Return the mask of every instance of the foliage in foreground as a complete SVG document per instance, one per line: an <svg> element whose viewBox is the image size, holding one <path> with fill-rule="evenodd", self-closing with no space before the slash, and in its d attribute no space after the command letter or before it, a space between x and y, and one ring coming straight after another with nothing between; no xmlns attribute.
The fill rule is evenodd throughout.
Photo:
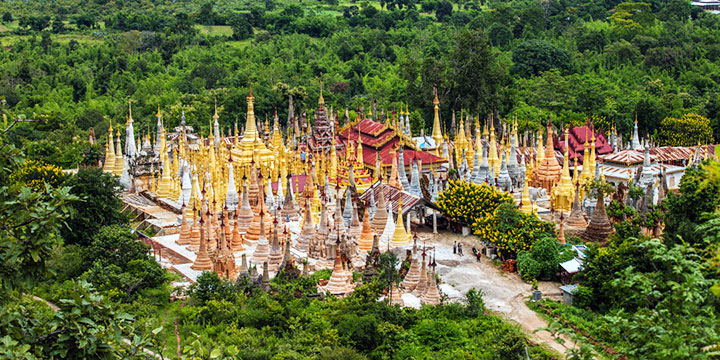
<svg viewBox="0 0 720 360"><path fill-rule="evenodd" d="M369 358L393 358L398 359L434 357L443 358L508 359L524 356L526 346L533 359L550 358L539 347L528 345L524 336L518 328L503 322L500 318L487 314L480 294L475 291L468 292L465 305L455 303L419 309L401 308L376 300L385 286L377 281L370 282L357 289L352 296L341 299L330 298L323 300L293 295L297 292L286 287L287 283L273 280L271 294L220 281L212 274L206 274L192 292L189 301L181 308L174 306L171 311L180 323L180 329L183 346L191 346L195 342L206 352L217 348L227 355L227 347L238 350L241 358L262 358L272 356L282 358L362 359Z"/></svg>

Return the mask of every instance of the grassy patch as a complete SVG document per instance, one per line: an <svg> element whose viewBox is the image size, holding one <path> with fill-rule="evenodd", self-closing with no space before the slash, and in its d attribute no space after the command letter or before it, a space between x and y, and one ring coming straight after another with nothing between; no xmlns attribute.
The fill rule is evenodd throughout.
<svg viewBox="0 0 720 360"><path fill-rule="evenodd" d="M247 46L251 45L251 39L245 39L247 40L235 41L228 41L224 43L232 47L240 49L246 48Z"/></svg>
<svg viewBox="0 0 720 360"><path fill-rule="evenodd" d="M225 25L195 25L195 28L199 30L201 34L213 36L231 36L233 32L231 26Z"/></svg>

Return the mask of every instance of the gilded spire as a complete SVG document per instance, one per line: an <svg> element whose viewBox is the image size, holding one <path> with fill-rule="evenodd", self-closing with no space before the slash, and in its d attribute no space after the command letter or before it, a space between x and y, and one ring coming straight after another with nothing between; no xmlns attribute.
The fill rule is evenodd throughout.
<svg viewBox="0 0 720 360"><path fill-rule="evenodd" d="M568 212L571 210L572 200L574 193L574 187L569 172L569 144L568 140L569 134L566 128L565 135L565 149L563 165L559 182L555 186L552 190L551 195L551 201L555 210Z"/></svg>
<svg viewBox="0 0 720 360"><path fill-rule="evenodd" d="M401 197L398 200L398 220L396 224L395 230L392 237L390 242L393 247L401 246L405 246L411 244L411 238L405 229L402 216L402 202Z"/></svg>
<svg viewBox="0 0 720 360"><path fill-rule="evenodd" d="M434 152L436 156L440 156L440 147L443 139L442 134L440 121L439 116L439 102L437 94L437 88L434 89L435 94L433 102L434 106L434 118L432 135L433 141L434 139L435 147Z"/></svg>
<svg viewBox="0 0 720 360"><path fill-rule="evenodd" d="M217 109L217 100L215 96L214 101L214 112L213 119L216 120L219 118L218 112Z"/></svg>
<svg viewBox="0 0 720 360"><path fill-rule="evenodd" d="M321 79L320 82L320 94L318 102L319 105L324 105L325 103L323 96L323 83Z"/></svg>

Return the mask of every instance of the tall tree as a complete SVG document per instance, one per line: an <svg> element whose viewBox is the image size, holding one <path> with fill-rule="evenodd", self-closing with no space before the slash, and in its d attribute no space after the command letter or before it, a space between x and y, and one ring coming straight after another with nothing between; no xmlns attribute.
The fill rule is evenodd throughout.
<svg viewBox="0 0 720 360"><path fill-rule="evenodd" d="M566 50L559 48L548 42L543 40L528 40L517 47L513 50L512 59L513 61L512 72L522 77L529 77L551 69L570 70L572 66L570 53Z"/></svg>
<svg viewBox="0 0 720 360"><path fill-rule="evenodd" d="M73 204L73 212L71 216L66 222L67 226L63 227L61 233L67 243L78 244L89 244L91 240L103 226L126 222L126 216L120 211L121 202L118 196L121 188L117 177L103 172L98 168L79 169L77 174L69 178L66 184L72 187L71 193L81 199Z"/></svg>
<svg viewBox="0 0 720 360"><path fill-rule="evenodd" d="M463 31L455 38L455 45L450 56L450 64L452 68L452 76L453 98L455 105L465 104L473 110L479 110L482 114L496 109L500 101L497 89L503 84L503 71L497 63L488 38L480 29Z"/></svg>

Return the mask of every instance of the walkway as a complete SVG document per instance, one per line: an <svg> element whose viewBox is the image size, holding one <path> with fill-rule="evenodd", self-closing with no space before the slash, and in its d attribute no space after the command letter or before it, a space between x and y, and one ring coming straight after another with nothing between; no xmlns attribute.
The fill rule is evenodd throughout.
<svg viewBox="0 0 720 360"><path fill-rule="evenodd" d="M459 301L464 300L464 294L469 290L474 288L482 291L486 307L507 319L516 323L535 341L543 344L557 352L564 355L569 346L574 348L574 343L564 336L565 344L558 343L548 331L533 332L537 329L547 327L548 323L535 312L528 307L525 302L532 290L530 285L522 281L517 274L507 274L492 264L491 260L485 257L478 263L472 254L472 237L464 237L448 232L444 232L435 236L428 232L418 232L420 240L426 240L428 246L437 246L436 253L437 270L444 282L440 289L452 300ZM544 296L559 300L561 295L558 288L559 284L550 282L540 282L539 287ZM452 247L453 241L464 241L463 250L465 255L461 257L452 253Z"/></svg>

